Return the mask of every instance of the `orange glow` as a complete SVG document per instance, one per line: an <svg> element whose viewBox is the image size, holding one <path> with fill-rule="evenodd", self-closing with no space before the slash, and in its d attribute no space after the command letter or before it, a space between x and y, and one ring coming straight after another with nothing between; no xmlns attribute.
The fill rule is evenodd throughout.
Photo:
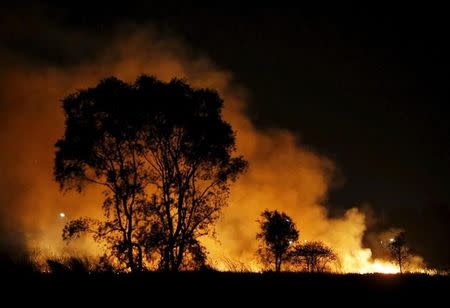
<svg viewBox="0 0 450 308"><path fill-rule="evenodd" d="M221 270L242 270L259 271L261 267L256 260L255 252L257 245L255 237L258 227L256 220L264 209L284 211L293 218L300 230L300 240L319 240L332 247L341 258L341 265L335 271L365 273L373 272L396 273L396 267L385 261L372 259L372 251L362 247L362 238L366 229L364 214L356 208L349 209L341 218L330 218L324 205L335 171L334 162L300 144L293 134L284 130L258 131L243 111L248 98L245 90L234 84L231 73L217 69L211 62L204 58L187 58L186 48L176 41L157 38L150 32L117 37L116 45L103 49L108 51L108 55L99 55L99 61L83 63L76 67L63 68L47 67L34 67L24 62L10 62L0 73L0 99L8 103L0 122L0 142L8 145L8 150L1 153L0 166L3 174L0 180L2 187L9 188L10 194L6 199L9 212L8 219L14 219L26 234L25 239L28 249L51 255L71 253L93 255L100 253L101 249L90 239L81 239L69 245L62 243L61 229L68 218L61 214L70 213L70 218L81 216L100 216L102 191L92 186L80 195L75 193L61 194L52 178L54 143L63 134L63 115L59 103L61 98L77 89L95 85L99 79L112 75L128 81L134 80L140 73L152 74L163 80L168 80L173 77L183 77L194 86L216 88L225 100L224 116L237 132L238 151L246 157L250 164L249 170L232 188L230 202L216 228L216 238L202 239L208 250L211 264Z"/></svg>
<svg viewBox="0 0 450 308"><path fill-rule="evenodd" d="M372 270L373 272L377 273L394 274L399 273L399 271L397 267L390 263L383 263L379 261L376 261L371 264Z"/></svg>

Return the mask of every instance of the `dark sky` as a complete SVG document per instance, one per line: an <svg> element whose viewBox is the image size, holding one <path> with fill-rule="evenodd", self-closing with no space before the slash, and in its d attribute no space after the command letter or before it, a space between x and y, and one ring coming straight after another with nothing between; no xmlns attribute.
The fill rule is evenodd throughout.
<svg viewBox="0 0 450 308"><path fill-rule="evenodd" d="M194 50L205 54L221 67L233 72L236 80L251 92L248 114L260 128L276 127L289 129L297 134L302 143L333 159L340 169L345 183L331 193L329 201L331 212L337 214L343 209L368 201L380 219L374 229L393 225L405 228L419 248L419 252L425 255L427 250L442 251L431 256L432 261L450 264L449 246L450 192L446 178L450 172L450 157L449 126L447 106L450 101L448 47L448 20L443 7L375 7L354 9L338 7L316 10L304 8L264 9L226 8L203 9L173 6L169 8L157 8L150 3L133 5L122 2L107 7L91 5L85 7L79 4L69 7L46 6L53 21L68 29L104 33L106 37L118 26L125 22L140 25L152 24L163 32L173 34L187 42ZM47 61L70 61L48 51L54 49L50 40L45 50L40 51ZM13 42L12 47L23 52L34 47L22 42ZM430 242L430 237L438 239Z"/></svg>

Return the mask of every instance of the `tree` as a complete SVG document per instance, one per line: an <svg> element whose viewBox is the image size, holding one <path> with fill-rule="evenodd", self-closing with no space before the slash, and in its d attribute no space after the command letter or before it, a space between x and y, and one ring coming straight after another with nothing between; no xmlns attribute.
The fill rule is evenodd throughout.
<svg viewBox="0 0 450 308"><path fill-rule="evenodd" d="M67 240L77 236L82 232L91 232L97 240L106 242L115 257L133 271L142 269L144 258L151 259L155 253L160 257L160 269L177 271L182 267L185 255L193 251L200 255L198 237L208 234L222 207L226 205L230 185L245 169L248 163L241 157L232 157L235 147L235 137L231 126L220 117L223 102L215 91L207 89L194 89L181 80L175 79L167 83L160 81L153 77L144 75L138 78L134 84L129 84L112 77L101 81L96 87L78 91L63 100L66 122L65 135L56 144L55 177L63 189L83 190L86 184L96 184L105 188L105 197L103 207L105 218L102 222L84 218L69 222L64 228L63 237Z"/></svg>
<svg viewBox="0 0 450 308"><path fill-rule="evenodd" d="M303 265L308 272L324 272L331 263L337 261L337 256L332 249L321 242L313 241L315 242L308 242L304 244L300 244L294 247L291 256L291 260L293 264L299 265Z"/></svg>
<svg viewBox="0 0 450 308"><path fill-rule="evenodd" d="M288 252L290 248L298 240L299 233L292 219L282 212L265 210L261 215L263 219L259 221L261 230L257 235L257 239L261 240L261 244L258 250L258 253L264 262L269 263L274 263L275 271L280 273L282 262L286 260L289 255Z"/></svg>
<svg viewBox="0 0 450 308"><path fill-rule="evenodd" d="M199 251L197 238L208 233L213 223L218 217L221 208L226 205L229 192L229 184L247 168L247 162L241 157L233 157L232 154L235 149L235 136L229 124L222 119L221 114L223 102L215 91L201 89L196 91L182 81L174 80L165 86L149 77L142 77L137 82L139 97L144 101L156 101L150 113L155 114L148 123L145 142L148 150L144 155L156 190L152 197L149 209L158 219L160 228L154 230L157 240L156 245L159 249L161 257L161 268L165 270L178 271L183 264L186 251ZM151 236L148 242L154 245L155 236ZM145 90L155 88L153 91Z"/></svg>
<svg viewBox="0 0 450 308"><path fill-rule="evenodd" d="M149 181L142 156L143 147L142 134L142 126L137 115L140 109L136 101L133 87L115 78L110 78L102 81L94 88L79 91L63 99L63 107L66 117L64 137L56 143L56 152L54 174L62 189L72 189L83 190L88 183L100 185L105 188L105 197L103 205L106 221L98 221L87 218L80 218L70 222L64 227L63 238L67 240L78 236L82 232L92 232L96 240L104 240L120 263L126 263L126 267L133 271L142 270L142 246L136 234L137 226L143 223L142 213L145 202L145 188Z"/></svg>
<svg viewBox="0 0 450 308"><path fill-rule="evenodd" d="M410 256L410 251L408 247L407 246L406 236L405 232L401 232L396 236L390 240L389 247L391 257L396 264L398 265L400 273L403 273L404 267L408 260Z"/></svg>

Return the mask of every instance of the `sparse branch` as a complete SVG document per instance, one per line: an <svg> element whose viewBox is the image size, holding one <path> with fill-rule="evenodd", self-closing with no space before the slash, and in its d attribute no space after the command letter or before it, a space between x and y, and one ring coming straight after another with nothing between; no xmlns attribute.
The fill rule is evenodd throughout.
<svg viewBox="0 0 450 308"><path fill-rule="evenodd" d="M114 189L109 183L105 182L101 182L91 178L85 175L84 174L83 179L86 181L99 185L106 187L113 192L114 192Z"/></svg>

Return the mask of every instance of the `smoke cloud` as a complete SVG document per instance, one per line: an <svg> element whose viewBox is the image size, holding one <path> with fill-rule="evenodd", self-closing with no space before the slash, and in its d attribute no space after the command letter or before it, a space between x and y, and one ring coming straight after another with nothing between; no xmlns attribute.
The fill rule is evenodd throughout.
<svg viewBox="0 0 450 308"><path fill-rule="evenodd" d="M12 249L38 250L52 254L74 252L95 255L101 250L88 239L80 240L68 245L62 242L61 231L66 220L80 216L100 216L102 193L94 186L81 194L60 192L52 177L55 141L63 135L64 118L60 104L62 98L78 89L93 86L101 79L113 75L130 82L140 74L151 74L166 81L174 77L184 78L195 87L205 87L217 89L225 102L224 116L237 133L238 151L247 158L251 166L232 188L230 204L223 212L222 218L216 226L216 236L204 240L213 264L225 270L227 260L246 263L251 269L258 269L255 253L256 247L257 218L264 209L284 211L293 218L300 231L300 240L320 240L331 246L341 256L341 270L345 272L373 271L390 265L382 261L371 261L371 251L362 247L362 238L366 228L364 214L356 208L349 209L341 218L330 218L324 205L336 171L334 162L301 144L291 132L282 130L257 130L244 111L250 94L234 82L232 73L219 69L205 57L197 55L180 41L161 37L153 30L128 30L116 35L93 54L81 56L76 52L91 52L76 45L84 40L95 41L95 37L78 33L65 33L63 39L59 33L51 34L68 46L62 52L77 56L76 64L63 65L37 63L6 50L1 50L0 93L0 168L1 172L0 183L0 245ZM65 212L65 219L58 215Z"/></svg>

